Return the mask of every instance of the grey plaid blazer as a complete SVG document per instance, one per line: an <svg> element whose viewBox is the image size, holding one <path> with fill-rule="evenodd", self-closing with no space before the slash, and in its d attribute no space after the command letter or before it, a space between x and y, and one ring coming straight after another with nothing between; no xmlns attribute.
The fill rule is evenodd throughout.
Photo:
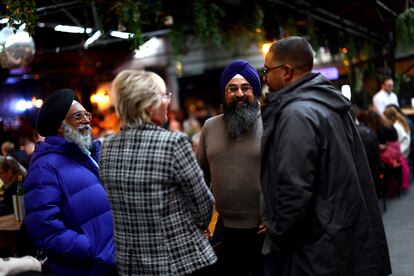
<svg viewBox="0 0 414 276"><path fill-rule="evenodd" d="M114 135L105 139L101 148L100 169L100 177L107 191L113 214L118 272L122 275L182 275L189 274L201 268L216 263L216 257L214 252L204 234L212 215L214 200L212 195L204 181L202 172L198 165L186 135L181 133L171 132L152 124L145 124L138 128L122 130L119 134Z"/></svg>

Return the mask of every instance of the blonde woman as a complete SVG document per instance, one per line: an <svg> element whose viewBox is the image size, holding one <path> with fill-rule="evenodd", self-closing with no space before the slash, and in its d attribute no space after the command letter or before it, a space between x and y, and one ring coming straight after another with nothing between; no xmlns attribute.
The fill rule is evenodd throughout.
<svg viewBox="0 0 414 276"><path fill-rule="evenodd" d="M116 111L122 123L121 132L106 139L103 144L101 152L100 176L106 188L113 213L118 271L120 275L210 275L212 266L216 261L216 256L203 232L207 227L212 215L214 200L204 181L202 172L197 163L187 136L181 133L168 131L160 127L167 121L167 112L171 94L167 92L164 81L155 73L146 71L126 70L119 73L112 83L112 95Z"/></svg>
<svg viewBox="0 0 414 276"><path fill-rule="evenodd" d="M410 151L410 145L411 141L410 134L410 130L409 125L405 119L397 110L394 106L388 106L384 111L384 116L393 123L394 127L397 131L398 135L398 139L400 143L400 149L406 159L407 159Z"/></svg>

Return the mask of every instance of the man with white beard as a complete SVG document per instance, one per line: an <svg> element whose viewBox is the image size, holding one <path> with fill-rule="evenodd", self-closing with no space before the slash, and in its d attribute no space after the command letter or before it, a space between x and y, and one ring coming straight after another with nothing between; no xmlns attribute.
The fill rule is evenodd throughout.
<svg viewBox="0 0 414 276"><path fill-rule="evenodd" d="M75 93L69 89L61 89L51 94L45 102L38 114L37 121L37 130L39 134L45 137L45 141L36 145L24 184L26 217L24 221L29 237L39 249L46 253L50 268L55 275L107 275L115 272L115 265L112 215L105 191L99 179L99 141L92 142L90 122L93 116L75 99Z"/></svg>

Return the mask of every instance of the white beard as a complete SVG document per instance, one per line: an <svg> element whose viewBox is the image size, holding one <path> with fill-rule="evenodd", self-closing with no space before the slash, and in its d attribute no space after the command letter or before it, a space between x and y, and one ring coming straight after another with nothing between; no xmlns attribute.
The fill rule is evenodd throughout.
<svg viewBox="0 0 414 276"><path fill-rule="evenodd" d="M67 141L75 143L80 149L86 148L88 150L92 148L91 128L89 124L82 124L76 129L73 128L64 122L63 121L62 126L64 130L64 136ZM88 131L84 134L83 134L79 131Z"/></svg>

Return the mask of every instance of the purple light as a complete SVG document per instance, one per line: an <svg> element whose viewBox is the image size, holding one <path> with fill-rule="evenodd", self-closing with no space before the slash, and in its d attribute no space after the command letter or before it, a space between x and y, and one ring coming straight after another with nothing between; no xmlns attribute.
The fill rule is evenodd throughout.
<svg viewBox="0 0 414 276"><path fill-rule="evenodd" d="M20 78L14 77L8 77L5 82L7 84L15 84L19 82L20 80Z"/></svg>
<svg viewBox="0 0 414 276"><path fill-rule="evenodd" d="M26 67L20 67L18 68L10 69L10 74L13 75L20 75L27 72L28 70L28 68Z"/></svg>
<svg viewBox="0 0 414 276"><path fill-rule="evenodd" d="M326 67L324 68L313 68L312 72L319 73L320 73L326 77L327 79L332 80L337 80L339 77L339 72L337 68L335 67Z"/></svg>

